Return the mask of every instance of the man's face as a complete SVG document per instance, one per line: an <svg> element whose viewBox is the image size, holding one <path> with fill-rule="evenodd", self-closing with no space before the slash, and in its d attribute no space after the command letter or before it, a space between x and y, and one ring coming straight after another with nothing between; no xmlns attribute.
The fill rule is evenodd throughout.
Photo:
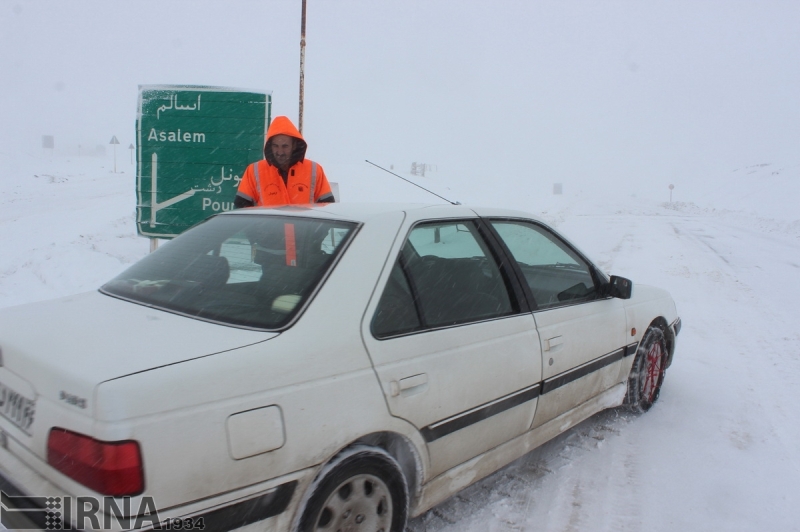
<svg viewBox="0 0 800 532"><path fill-rule="evenodd" d="M278 166L283 170L288 170L290 160L294 147L294 138L286 135L277 135L271 139L271 148L273 156Z"/></svg>

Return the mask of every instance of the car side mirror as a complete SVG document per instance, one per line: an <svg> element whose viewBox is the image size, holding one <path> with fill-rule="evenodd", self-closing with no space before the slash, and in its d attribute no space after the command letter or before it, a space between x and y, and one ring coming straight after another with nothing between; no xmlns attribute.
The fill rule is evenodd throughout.
<svg viewBox="0 0 800 532"><path fill-rule="evenodd" d="M607 286L607 294L612 297L622 299L630 299L632 294L633 283L628 279L621 277L611 275L609 284Z"/></svg>

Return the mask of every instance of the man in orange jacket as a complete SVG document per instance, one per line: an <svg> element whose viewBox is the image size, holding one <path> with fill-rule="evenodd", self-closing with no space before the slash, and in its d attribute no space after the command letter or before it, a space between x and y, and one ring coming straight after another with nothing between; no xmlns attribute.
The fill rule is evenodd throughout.
<svg viewBox="0 0 800 532"><path fill-rule="evenodd" d="M322 166L305 158L307 144L298 130L286 116L278 116L272 122L268 130L264 148L264 159L248 166L240 182L234 204L234 208L291 204L325 203L335 201Z"/></svg>

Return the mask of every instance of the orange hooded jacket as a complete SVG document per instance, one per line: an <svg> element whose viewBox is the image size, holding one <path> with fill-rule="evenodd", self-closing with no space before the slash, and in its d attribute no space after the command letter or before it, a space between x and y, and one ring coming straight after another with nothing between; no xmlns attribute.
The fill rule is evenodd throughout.
<svg viewBox="0 0 800 532"><path fill-rule="evenodd" d="M286 116L278 116L273 120L268 129L264 149L264 159L248 166L240 182L234 207L255 206L270 206L275 205L321 203L334 201L330 186L321 165L305 158L307 144L298 130ZM278 167L272 154L271 139L277 135L286 135L296 139L288 170L283 174Z"/></svg>

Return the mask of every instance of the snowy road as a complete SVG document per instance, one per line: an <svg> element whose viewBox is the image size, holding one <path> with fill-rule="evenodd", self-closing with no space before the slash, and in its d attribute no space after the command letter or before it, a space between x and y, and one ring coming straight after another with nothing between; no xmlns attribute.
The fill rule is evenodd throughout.
<svg viewBox="0 0 800 532"><path fill-rule="evenodd" d="M795 324L800 313L800 223L736 211L708 210L689 204L660 204L629 198L605 198L553 197L528 206L576 242L607 271L670 290L684 324L659 402L643 417L612 410L596 416L408 523L409 532L574 531L706 531L799 530L800 440L800 328ZM147 252L147 241L134 235L132 175L113 174L88 160L76 163L31 161L32 171L20 171L14 179L0 179L0 308L94 289Z"/></svg>

